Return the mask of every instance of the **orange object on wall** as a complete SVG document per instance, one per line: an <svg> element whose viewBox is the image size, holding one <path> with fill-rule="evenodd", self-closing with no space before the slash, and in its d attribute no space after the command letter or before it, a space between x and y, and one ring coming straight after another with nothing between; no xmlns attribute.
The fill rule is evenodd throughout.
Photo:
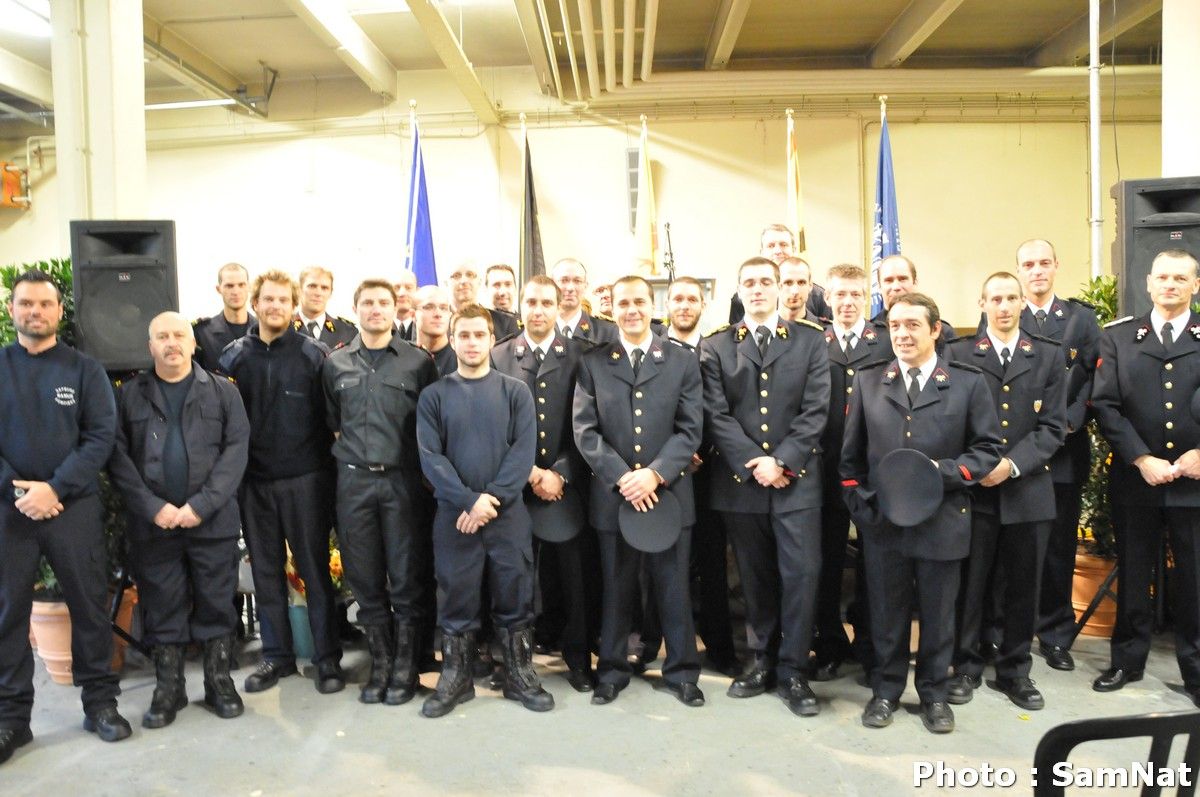
<svg viewBox="0 0 1200 797"><path fill-rule="evenodd" d="M24 199L15 199L24 195L21 178L22 172L16 165L9 162L0 161L0 207L24 209L29 209L29 202Z"/></svg>

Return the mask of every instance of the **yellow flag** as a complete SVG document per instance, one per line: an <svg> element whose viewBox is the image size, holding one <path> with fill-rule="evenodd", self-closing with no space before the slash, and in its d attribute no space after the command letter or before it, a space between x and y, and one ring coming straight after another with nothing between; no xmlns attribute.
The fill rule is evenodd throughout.
<svg viewBox="0 0 1200 797"><path fill-rule="evenodd" d="M639 273L658 274L658 242L653 185L647 144L648 140L648 133L645 116L643 114L639 148L637 195L635 213L634 254L634 263Z"/></svg>
<svg viewBox="0 0 1200 797"><path fill-rule="evenodd" d="M786 177L787 191L787 222L796 232L796 253L804 252L806 248L804 226L802 216L802 200L798 146L798 141L792 109L787 109Z"/></svg>

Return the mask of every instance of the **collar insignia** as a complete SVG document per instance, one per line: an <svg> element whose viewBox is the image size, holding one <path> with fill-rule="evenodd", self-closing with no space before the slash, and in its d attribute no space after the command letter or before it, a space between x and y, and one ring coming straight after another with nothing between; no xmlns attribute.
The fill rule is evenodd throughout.
<svg viewBox="0 0 1200 797"><path fill-rule="evenodd" d="M621 355L618 351L614 350L611 354L611 358L615 361L620 359Z"/></svg>
<svg viewBox="0 0 1200 797"><path fill-rule="evenodd" d="M1189 327L1189 330L1195 339L1200 340L1200 324Z"/></svg>
<svg viewBox="0 0 1200 797"><path fill-rule="evenodd" d="M1150 330L1149 324L1140 327L1136 334L1136 341L1140 342L1149 334Z"/></svg>
<svg viewBox="0 0 1200 797"><path fill-rule="evenodd" d="M827 329L825 332L825 339L827 343L833 342L834 336L832 330Z"/></svg>
<svg viewBox="0 0 1200 797"><path fill-rule="evenodd" d="M1060 318L1064 317L1063 307L1060 304L1056 303L1052 309L1056 317Z"/></svg>
<svg viewBox="0 0 1200 797"><path fill-rule="evenodd" d="M327 319L324 325L327 330L331 332L335 332L336 328L333 321L327 318Z"/></svg>
<svg viewBox="0 0 1200 797"><path fill-rule="evenodd" d="M869 326L864 328L862 336L863 339L870 341L876 340L877 336L875 330Z"/></svg>
<svg viewBox="0 0 1200 797"><path fill-rule="evenodd" d="M935 381L940 385L944 385L948 383L949 379L949 375L939 366L934 372L932 376Z"/></svg>
<svg viewBox="0 0 1200 797"><path fill-rule="evenodd" d="M663 352L657 345L651 348L650 352L652 356L655 360L662 360L663 356Z"/></svg>
<svg viewBox="0 0 1200 797"><path fill-rule="evenodd" d="M883 380L885 384L890 384L898 377L899 373L898 367L893 362L885 371L883 375Z"/></svg>
<svg viewBox="0 0 1200 797"><path fill-rule="evenodd" d="M787 339L788 335L788 331L787 326L781 323L777 326L776 330L776 334L779 338L783 339Z"/></svg>
<svg viewBox="0 0 1200 797"><path fill-rule="evenodd" d="M302 322L299 318L295 318L293 322L293 328L295 331L299 331L304 327Z"/></svg>
<svg viewBox="0 0 1200 797"><path fill-rule="evenodd" d="M588 332L590 330L590 326L586 320L582 320L578 325L577 329L584 332Z"/></svg>
<svg viewBox="0 0 1200 797"><path fill-rule="evenodd" d="M556 344L554 347L555 353L560 355L564 353L564 346L561 344Z"/></svg>
<svg viewBox="0 0 1200 797"><path fill-rule="evenodd" d="M748 327L743 323L737 327L735 335L738 342L744 340L748 333Z"/></svg>
<svg viewBox="0 0 1200 797"><path fill-rule="evenodd" d="M519 345L514 348L514 353L519 357L523 357L525 353L525 345Z"/></svg>
<svg viewBox="0 0 1200 797"><path fill-rule="evenodd" d="M1035 413L1039 413L1043 403L1041 399L1039 399L1034 401L1033 405Z"/></svg>
<svg viewBox="0 0 1200 797"><path fill-rule="evenodd" d="M987 352L991 347L990 338L984 337L978 341L976 345L976 349L981 352Z"/></svg>
<svg viewBox="0 0 1200 797"><path fill-rule="evenodd" d="M1028 354L1032 354L1033 348L1031 341L1025 339L1019 340L1018 346L1023 353Z"/></svg>
<svg viewBox="0 0 1200 797"><path fill-rule="evenodd" d="M1078 350L1075 348L1069 348L1069 357L1072 362L1077 358Z"/></svg>

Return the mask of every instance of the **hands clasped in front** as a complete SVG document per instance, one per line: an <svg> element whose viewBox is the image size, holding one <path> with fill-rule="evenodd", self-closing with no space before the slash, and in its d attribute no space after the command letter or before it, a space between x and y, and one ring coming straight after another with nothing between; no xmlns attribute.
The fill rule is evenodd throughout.
<svg viewBox="0 0 1200 797"><path fill-rule="evenodd" d="M498 516L498 510L501 502L495 497L487 493L481 493L470 510L462 512L456 522L456 529L465 534L475 534L485 525Z"/></svg>

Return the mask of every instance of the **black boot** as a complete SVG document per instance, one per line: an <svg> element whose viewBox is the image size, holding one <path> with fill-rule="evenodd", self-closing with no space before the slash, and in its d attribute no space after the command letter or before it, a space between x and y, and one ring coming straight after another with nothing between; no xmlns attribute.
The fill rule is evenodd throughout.
<svg viewBox="0 0 1200 797"><path fill-rule="evenodd" d="M395 626L395 647L390 674L384 698L386 705L401 705L410 701L414 696L419 684L418 676L414 662L416 635L416 628L397 619Z"/></svg>
<svg viewBox="0 0 1200 797"><path fill-rule="evenodd" d="M181 647L176 645L161 645L153 648L152 654L155 665L156 683L150 706L142 717L142 727L150 729L164 728L175 720L176 712L186 707L188 703L185 687L184 672L184 660Z"/></svg>
<svg viewBox="0 0 1200 797"><path fill-rule="evenodd" d="M393 655L393 643L390 623L368 625L364 627L371 659L370 673L366 682L361 689L359 701L366 704L377 704L383 702L388 685Z"/></svg>
<svg viewBox="0 0 1200 797"><path fill-rule="evenodd" d="M426 700L421 711L423 716L431 718L441 717L450 712L459 703L468 701L476 697L471 670L471 659L475 650L474 633L469 633L458 636L443 632L443 654L442 667L435 693Z"/></svg>
<svg viewBox="0 0 1200 797"><path fill-rule="evenodd" d="M233 643L233 635L227 635L205 641L203 647L204 659L203 663L205 696L204 701L221 718L233 718L241 715L245 708L230 675Z"/></svg>
<svg viewBox="0 0 1200 797"><path fill-rule="evenodd" d="M551 710L554 706L554 697L543 689L532 662L533 642L533 629L527 627L518 629L499 629L500 637L504 652L505 670L503 688L503 694L505 698L518 701L526 708L532 711L543 712Z"/></svg>

